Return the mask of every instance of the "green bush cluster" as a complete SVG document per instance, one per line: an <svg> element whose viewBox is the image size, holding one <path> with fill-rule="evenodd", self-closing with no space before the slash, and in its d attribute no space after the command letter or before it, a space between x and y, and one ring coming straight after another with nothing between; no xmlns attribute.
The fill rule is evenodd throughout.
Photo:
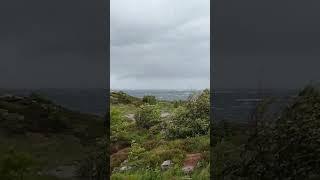
<svg viewBox="0 0 320 180"><path fill-rule="evenodd" d="M111 108L110 116L111 122L110 120L111 134L111 141L115 142L127 139L128 135L127 133L130 123L122 117L122 113L118 108L112 107Z"/></svg>
<svg viewBox="0 0 320 180"><path fill-rule="evenodd" d="M173 114L170 118L166 123L166 135L168 139L181 138L192 137L200 135L206 135L209 131L209 124L210 103L209 99L210 95L210 90L205 90L200 94L196 94L190 97L188 101L186 102L185 106L180 106L174 110Z"/></svg>
<svg viewBox="0 0 320 180"><path fill-rule="evenodd" d="M185 177L181 169L187 153L201 153L205 159L199 163L201 166L195 170L192 176L195 179L208 179L209 175L209 168L208 164L209 156L209 112L210 108L209 103L209 89L198 94L194 94L188 101L177 101L176 103L167 101L156 101L155 97L146 96L142 100L143 104L139 106L132 106L116 104L111 107L111 125L113 145L116 150L113 155L112 162L114 171L111 179L179 179ZM170 160L173 162L172 167L165 171L161 171L161 164L166 160ZM121 146L122 139L131 140L131 146ZM135 111L134 120L124 116L126 116ZM165 116L161 116L161 112L169 114ZM128 170L120 170L123 167Z"/></svg>
<svg viewBox="0 0 320 180"><path fill-rule="evenodd" d="M319 141L320 137L320 93L315 87L307 86L298 96L281 114L279 118L271 120L264 119L257 122L256 126L240 154L240 159L229 164L223 169L225 176L236 179L242 178L249 179L320 179L320 145Z"/></svg>
<svg viewBox="0 0 320 180"><path fill-rule="evenodd" d="M161 114L159 107L155 105L150 105L146 104L140 106L135 115L135 118L137 126L143 128L148 129L150 128L158 123L159 123Z"/></svg>
<svg viewBox="0 0 320 180"><path fill-rule="evenodd" d="M130 161L134 161L140 159L142 154L147 151L144 149L146 148L144 148L139 144L133 141L131 144L131 147L129 152L128 159Z"/></svg>
<svg viewBox="0 0 320 180"><path fill-rule="evenodd" d="M157 100L155 96L147 95L148 96L144 96L142 100L144 103L147 103L151 105L155 105L157 102Z"/></svg>
<svg viewBox="0 0 320 180"><path fill-rule="evenodd" d="M181 100L177 100L173 102L173 104L174 108L178 108L180 106L184 104L185 103Z"/></svg>

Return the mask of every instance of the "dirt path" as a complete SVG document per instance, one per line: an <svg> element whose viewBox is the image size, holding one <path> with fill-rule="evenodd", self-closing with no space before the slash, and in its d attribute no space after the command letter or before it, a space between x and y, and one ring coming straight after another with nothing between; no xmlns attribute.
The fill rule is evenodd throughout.
<svg viewBox="0 0 320 180"><path fill-rule="evenodd" d="M124 116L130 120L135 121L134 115L135 117L135 115L131 113L132 114L128 114ZM170 113L166 112L162 112L161 115L162 118L166 117L170 115Z"/></svg>
<svg viewBox="0 0 320 180"><path fill-rule="evenodd" d="M122 149L121 149L111 155L111 162L110 167L112 172L113 168L118 167L122 164L121 163L128 159L129 149L131 148L127 147Z"/></svg>
<svg viewBox="0 0 320 180"><path fill-rule="evenodd" d="M196 167L198 163L202 158L202 154L200 153L197 153L193 154L187 154L183 164L184 164L183 168L182 169L185 173L189 173L193 171Z"/></svg>

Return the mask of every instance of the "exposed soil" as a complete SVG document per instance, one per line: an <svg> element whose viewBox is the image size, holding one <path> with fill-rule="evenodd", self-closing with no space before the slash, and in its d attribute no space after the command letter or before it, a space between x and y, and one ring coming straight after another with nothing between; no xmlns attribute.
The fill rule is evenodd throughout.
<svg viewBox="0 0 320 180"><path fill-rule="evenodd" d="M184 164L183 168L182 168L186 173L190 172L194 170L198 163L202 158L202 154L200 153L196 153L194 154L187 154L183 164Z"/></svg>
<svg viewBox="0 0 320 180"><path fill-rule="evenodd" d="M112 154L111 156L112 162L111 167L110 165L111 170L115 167L121 166L119 165L128 158L129 150L128 146L127 148L122 149L117 152Z"/></svg>

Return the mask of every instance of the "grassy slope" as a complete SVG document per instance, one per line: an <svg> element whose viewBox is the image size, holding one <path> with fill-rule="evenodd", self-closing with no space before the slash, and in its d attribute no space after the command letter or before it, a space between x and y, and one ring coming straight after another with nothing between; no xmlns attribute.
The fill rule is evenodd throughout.
<svg viewBox="0 0 320 180"><path fill-rule="evenodd" d="M2 154L9 150L7 148L13 148L21 152L26 152L32 156L36 162L38 171L42 171L64 165L75 165L77 161L82 160L87 154L89 152L95 148L95 139L104 135L104 128L102 118L94 115L84 114L73 112L51 103L45 103L40 99L36 99L29 97L27 97L22 100L9 100L5 98L0 99L0 109L23 116L25 120L22 122L15 121L9 122L9 119L1 118L0 125L0 153ZM29 123L35 120L35 119L39 113L39 106L46 104L50 109L54 109L58 108L59 117L63 117L61 118L68 123L68 128L62 128L62 130L57 131L31 127ZM23 128L25 132L14 132L10 131L10 128L14 129L16 127L22 125L29 128ZM44 178L55 179L54 177L45 176L37 177L33 176L29 179L46 179ZM41 118L48 120L50 113L43 113ZM34 105L34 109L30 108L32 103ZM8 127L8 123L10 123L9 130Z"/></svg>
<svg viewBox="0 0 320 180"><path fill-rule="evenodd" d="M209 167L208 163L209 159L209 136L203 136L185 139L167 140L164 139L163 135L157 133L153 133L149 130L141 129L136 126L135 122L127 118L126 115L135 113L138 107L131 103L115 103L111 105L113 109L119 110L123 120L129 124L122 135L124 137L119 141L112 144L113 147L117 146L117 143L121 144L121 141L128 141L125 147L119 148L117 152L112 155L111 168L113 169L119 167L121 163L128 158L128 155L131 149L130 144L133 139L136 142L145 150L139 159L138 159L128 164L137 167L136 170L124 173L122 172L114 172L111 178L115 180L130 179L134 180L137 179L177 179L185 177L181 169L186 154L193 153L202 153L204 157L203 164L200 168L195 171L191 177L194 179L208 179L209 175ZM172 113L174 106L172 102L162 101L157 104L159 106L162 113ZM173 161L175 166L171 169L165 172L161 172L160 167L162 162L169 159ZM140 104L136 99L135 104Z"/></svg>

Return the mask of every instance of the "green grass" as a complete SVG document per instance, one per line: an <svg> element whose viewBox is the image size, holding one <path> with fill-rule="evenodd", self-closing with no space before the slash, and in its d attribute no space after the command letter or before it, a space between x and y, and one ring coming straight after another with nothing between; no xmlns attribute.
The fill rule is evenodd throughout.
<svg viewBox="0 0 320 180"><path fill-rule="evenodd" d="M175 167L170 169L166 171L156 170L141 170L133 172L125 173L118 173L112 174L111 179L112 180L181 180L189 178L190 178L194 180L209 180L210 178L210 166L208 165L204 168L199 170L195 170L195 172L190 176L191 175L186 175L181 171L181 167Z"/></svg>
<svg viewBox="0 0 320 180"><path fill-rule="evenodd" d="M130 162L128 165L136 167L136 168L133 172L122 174L124 173L114 173L111 179L134 179L164 179L181 178L185 177L181 170L182 163L187 153L202 153L205 159L203 164L207 164L209 160L209 148L210 142L209 135L203 136L193 137L184 139L168 140L164 139L163 135L157 134L154 135L147 130L136 127L134 122L131 126L124 131L122 135L128 139L133 140L146 150L141 154L140 154L138 159ZM162 162L169 159L176 165L179 170L175 169L164 172L159 171L155 170L159 168ZM201 167L199 170L195 171L193 175L196 180L196 178L205 179L208 177L208 171L205 167ZM112 107L121 109L121 113L124 113L128 105L117 105ZM146 167L152 168L146 171Z"/></svg>
<svg viewBox="0 0 320 180"><path fill-rule="evenodd" d="M158 103L158 105L160 108L162 112L166 112L170 113L174 110L174 106L172 102L162 101Z"/></svg>
<svg viewBox="0 0 320 180"><path fill-rule="evenodd" d="M111 177L111 180L163 180L178 179L182 179L187 176L184 175L182 171L177 168L173 168L163 172L160 170L140 170L138 171L120 174L120 173L113 174Z"/></svg>
<svg viewBox="0 0 320 180"><path fill-rule="evenodd" d="M162 117L159 124L155 124L149 129L139 128L135 121L130 120L124 116L131 114L135 114L139 107L137 104L112 104L111 109L115 110L112 115L114 126L111 139L114 140L112 146L116 147L121 145L125 141L130 143L134 142L134 146L128 146L125 152L115 153L114 157L111 161L115 170L112 174L111 179L116 180L158 180L183 179L187 177L198 180L209 179L209 156L210 142L209 135L180 139L168 140L163 132L163 126L170 117ZM200 162L200 167L197 167L190 176L186 176L182 171L183 162L188 154L192 153L201 153L203 158ZM165 101L158 101L156 105L162 113L173 113L176 109L173 102ZM120 163L126 159L129 159L127 165L133 168L131 170L124 172L119 172L116 167L120 168ZM172 167L165 171L160 170L162 162L166 160L171 160L173 164Z"/></svg>
<svg viewBox="0 0 320 180"><path fill-rule="evenodd" d="M138 107L132 104L116 104L111 106L113 107L111 108L116 108L120 110L121 112L126 113L123 115L128 114L134 114L136 111Z"/></svg>

